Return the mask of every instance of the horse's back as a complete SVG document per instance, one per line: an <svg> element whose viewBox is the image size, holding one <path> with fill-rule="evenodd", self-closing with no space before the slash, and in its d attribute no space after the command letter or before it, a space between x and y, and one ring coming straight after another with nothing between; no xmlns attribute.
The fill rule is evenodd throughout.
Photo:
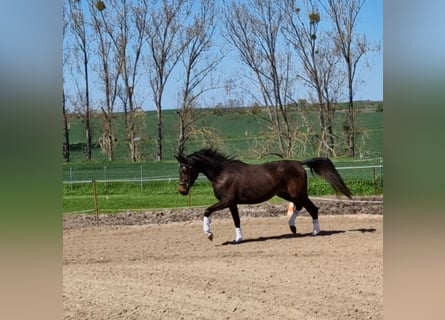
<svg viewBox="0 0 445 320"><path fill-rule="evenodd" d="M285 160L281 160L255 165L249 165L244 169L250 173L245 175L249 181L248 184L254 185L263 184L267 184L269 187L274 189L285 188L291 183L295 183L302 186L306 184L307 176L305 169L299 161Z"/></svg>
<svg viewBox="0 0 445 320"><path fill-rule="evenodd" d="M302 165L299 161L291 160L282 160L278 161L269 162L262 165L269 171L274 173L275 175L286 179L290 177L306 177L306 172Z"/></svg>

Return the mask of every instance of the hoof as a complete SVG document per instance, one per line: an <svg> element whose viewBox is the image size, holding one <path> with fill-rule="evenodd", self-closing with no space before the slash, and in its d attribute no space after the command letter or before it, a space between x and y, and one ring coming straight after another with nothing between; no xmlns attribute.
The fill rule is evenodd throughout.
<svg viewBox="0 0 445 320"><path fill-rule="evenodd" d="M289 226L292 233L295 234L297 233L297 230L295 226Z"/></svg>
<svg viewBox="0 0 445 320"><path fill-rule="evenodd" d="M206 233L208 239L211 241L213 240L213 233L209 232L211 233Z"/></svg>
<svg viewBox="0 0 445 320"><path fill-rule="evenodd" d="M312 235L315 236L316 236L321 232L319 231L313 231Z"/></svg>
<svg viewBox="0 0 445 320"><path fill-rule="evenodd" d="M237 245L235 244L240 244L242 241L242 239L238 239L240 240L234 240L233 239L232 244Z"/></svg>

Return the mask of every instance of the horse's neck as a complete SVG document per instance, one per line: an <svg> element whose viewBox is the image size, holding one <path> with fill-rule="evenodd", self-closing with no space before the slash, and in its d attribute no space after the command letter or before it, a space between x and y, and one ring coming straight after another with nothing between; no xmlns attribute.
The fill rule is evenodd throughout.
<svg viewBox="0 0 445 320"><path fill-rule="evenodd" d="M203 174L211 181L213 181L217 179L217 178L220 174L223 168L223 166L212 163L206 162L201 162L199 165L199 172Z"/></svg>

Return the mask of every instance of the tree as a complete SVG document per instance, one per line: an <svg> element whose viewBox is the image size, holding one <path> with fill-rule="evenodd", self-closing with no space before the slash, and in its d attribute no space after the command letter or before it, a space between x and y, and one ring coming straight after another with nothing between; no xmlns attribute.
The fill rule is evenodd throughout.
<svg viewBox="0 0 445 320"><path fill-rule="evenodd" d="M194 125L198 119L196 111L196 105L199 97L205 92L213 88L208 85L203 85L204 80L208 79L211 72L215 70L216 65L220 62L222 57L209 52L212 47L212 40L215 30L216 9L213 0L203 0L200 4L199 12L195 15L191 24L187 27L185 43L187 44L183 52L182 61L184 69L184 80L182 90L180 94L180 104L178 112L179 123L178 154L183 154L185 150L185 145L192 135L196 135L196 129Z"/></svg>
<svg viewBox="0 0 445 320"><path fill-rule="evenodd" d="M328 36L328 30L320 31L319 26L321 19L318 9L313 0L304 1L304 10L296 6L294 1L290 0L284 0L282 3L285 14L285 23L283 31L290 45L294 47L302 66L303 72L299 76L315 95L314 101L318 108L318 115L320 127L320 131L317 135L318 141L317 154L327 156L336 156L334 138L335 136L333 127L335 112L335 104L338 92L341 85L343 77L338 71L338 57L333 49L332 43Z"/></svg>
<svg viewBox="0 0 445 320"><path fill-rule="evenodd" d="M157 113L157 119L156 158L159 162L163 157L162 113L163 106L162 103L163 96L167 82L174 68L177 64L187 44L181 38L185 31L183 27L191 13L189 0L163 0L153 6L150 17L149 29L147 28L146 36L150 52L148 65L150 82L153 98Z"/></svg>
<svg viewBox="0 0 445 320"><path fill-rule="evenodd" d="M138 146L138 135L139 127L138 120L141 109L136 101L137 83L139 73L145 34L148 24L148 11L149 9L148 0L142 0L135 3L124 0L109 0L109 7L113 9L110 14L105 14L105 6L99 11L100 17L100 22L111 41L114 53L113 55L117 65L117 71L112 75L109 70L108 81L103 77L104 80L110 82L110 92L106 94L111 99L107 104L111 108L117 95L121 99L124 110L125 132L130 152L130 157L131 161L139 161L141 156ZM113 111L110 110L104 113L109 117ZM122 78L117 87L118 75Z"/></svg>
<svg viewBox="0 0 445 320"><path fill-rule="evenodd" d="M66 109L65 98L65 91L63 91L63 110L64 130L64 134L63 153L63 157L65 162L70 162L70 145L69 134L68 117Z"/></svg>
<svg viewBox="0 0 445 320"><path fill-rule="evenodd" d="M360 35L356 33L357 19L359 14L366 0L330 0L322 1L318 1L322 6L330 18L334 26L335 31L333 35L337 52L342 56L346 65L346 70L348 94L348 112L347 123L344 127L347 134L347 155L351 157L355 157L356 153L355 139L356 131L354 101L355 88L357 80L356 76L359 64L364 56L371 51L378 50L378 47L373 45L367 40L366 35Z"/></svg>
<svg viewBox="0 0 445 320"><path fill-rule="evenodd" d="M90 67L89 63L90 45L87 24L84 13L80 5L79 1L68 1L69 5L68 6L71 30L75 39L75 45L74 52L77 59L76 60L80 65L80 74L82 75L84 82L84 94L82 90L78 89L79 101L82 105L82 115L85 129L86 141L86 151L87 159L91 161L92 147L92 136L90 118L91 118L90 101L90 95L89 88L90 84L89 79L89 71Z"/></svg>
<svg viewBox="0 0 445 320"><path fill-rule="evenodd" d="M63 157L65 162L70 162L70 146L69 133L68 118L66 106L65 90L63 87L62 116L63 114L64 129L63 136L64 134L63 153ZM64 42L63 53L63 64L66 65L68 60L68 48L65 47L65 41L69 24L68 10L64 1L63 10L63 38Z"/></svg>
<svg viewBox="0 0 445 320"><path fill-rule="evenodd" d="M226 31L226 37L239 54L240 60L253 74L255 83L261 95L260 104L266 106L268 113L267 121L271 132L268 148L269 152L284 158L291 157L296 143L299 138L299 127L297 122L292 120L289 113L288 106L291 101L291 91L293 86L291 53L283 44L283 40L280 31L283 21L283 10L274 0L253 0L248 4L232 2L225 13Z"/></svg>
<svg viewBox="0 0 445 320"><path fill-rule="evenodd" d="M100 107L103 125L103 131L102 136L98 140L103 152L107 155L109 161L114 161L114 146L116 142L114 131L114 107L116 102L120 72L116 57L116 50L112 50L112 38L114 30L107 21L113 20L113 15L116 11L111 8L111 13L107 15L103 13L106 8L104 2L92 0L89 4L92 28L96 37L97 43L97 55L100 61L98 73L100 82L102 83L104 96L105 100Z"/></svg>

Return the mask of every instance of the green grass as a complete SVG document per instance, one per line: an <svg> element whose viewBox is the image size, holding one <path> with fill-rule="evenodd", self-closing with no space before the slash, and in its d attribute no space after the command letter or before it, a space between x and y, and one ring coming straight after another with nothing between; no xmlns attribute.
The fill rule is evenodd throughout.
<svg viewBox="0 0 445 320"><path fill-rule="evenodd" d="M166 160L160 162L154 161L156 152L155 141L155 123L156 119L155 112L146 112L140 120L142 131L138 133L142 138L141 147L144 161L133 163L129 162L127 146L122 132L124 127L122 114L116 114L115 125L118 142L116 146L116 161L109 162L98 147L94 148L92 161L86 161L80 145L84 142L84 132L80 119L71 119L70 142L77 150L71 150L71 163L63 163L63 177L64 185L63 212L77 212L87 210L94 211L94 200L91 180L97 180L98 205L101 212L119 212L132 209L155 209L185 207L189 205L189 197L180 195L177 190L178 165L174 157L176 151L178 118L175 110L167 110L163 112L164 138L164 156ZM383 153L383 112L360 112L357 117L357 125L366 137L365 144L361 146L361 156L372 160L358 162L348 159L332 159L354 195L364 195L381 194L383 190L382 173L379 169L341 170L341 167L365 166L379 164ZM223 140L222 151L250 163L259 163L271 159L254 160L250 158L252 143L261 133L264 123L248 114L248 109L242 108L231 110L199 110L204 115L198 125L213 129ZM197 181L192 190L192 206L208 206L216 202L210 183L205 179ZM330 195L334 193L332 189L324 180L309 178L309 194L313 196ZM93 141L97 141L101 131L100 119L96 116L92 118L93 130ZM360 102L356 104L357 109L376 109L381 102ZM188 151L194 151L209 143L198 139L188 144ZM316 129L318 123L315 113L308 115ZM336 126L342 126L342 113L338 114ZM310 154L296 158L300 159L315 156ZM151 181L159 178L171 181ZM130 178L133 182L121 182ZM283 201L274 197L271 201ZM87 181L80 184L75 181Z"/></svg>
<svg viewBox="0 0 445 320"><path fill-rule="evenodd" d="M159 162L150 161L137 163L125 162L127 163L122 162L78 163L63 163L63 181L88 180L94 179L99 180L128 179L128 178L139 179L142 177L159 178L173 176L177 176L178 168L178 163L175 161L163 161Z"/></svg>
<svg viewBox="0 0 445 320"><path fill-rule="evenodd" d="M98 183L96 189L98 201L98 206L101 212L115 212L136 209L153 209L170 208L187 207L189 204L189 197L178 194L178 186L176 181L172 182L165 182L159 181L140 184L136 183ZM65 213L82 211L95 209L93 186L92 183L83 183L85 184L64 185L63 209ZM193 206L197 206L208 205L215 201L210 183L206 181L197 181L194 186L191 193L191 201Z"/></svg>
<svg viewBox="0 0 445 320"><path fill-rule="evenodd" d="M178 193L177 188L177 181L167 182L146 182L142 186L138 183L97 183L98 205L100 212L110 213L131 210L175 208L185 207L189 206L189 196L183 196ZM79 212L87 210L94 211L95 207L92 183L71 185L65 183L64 188L63 209L65 213ZM190 198L192 206L209 206L216 202L210 182L204 179L197 181L192 189ZM372 179L349 179L345 180L354 195L373 195L382 193L382 181L378 177L375 181ZM333 189L322 179L309 177L308 193L312 196L333 195ZM275 198L270 201L281 202L284 200Z"/></svg>
<svg viewBox="0 0 445 320"><path fill-rule="evenodd" d="M244 159L249 158L253 147L253 141L258 138L266 124L257 117L253 117L246 108L232 109L217 112L213 109L204 109L198 111L202 117L198 124L199 126L210 128L221 138L223 151ZM383 112L359 112L357 116L357 127L362 129L366 136L366 145L361 152L364 157L375 157L383 155ZM139 119L141 131L137 135L141 136L140 146L143 161L154 161L156 154L156 112L148 111ZM173 160L176 152L178 125L178 117L175 110L164 110L163 114L164 160ZM80 119L74 117L70 122L70 144L72 145L71 158L71 163L86 163L85 155L81 149L81 144L85 142L85 133ZM122 162L129 162L129 153L124 134L124 121L121 113L116 113L114 125L116 133L117 143L115 147L115 161ZM92 121L92 132L93 142L97 141L101 133L101 123L100 116L93 114ZM204 141L200 136L189 142L187 147L190 152L217 141ZM92 153L92 163L106 163L107 159L97 144ZM357 102L356 106L358 110L365 108L375 110L380 102ZM336 121L337 131L343 125L345 112L336 114ZM309 118L317 131L318 123L316 113L310 113ZM298 117L297 112L291 112L291 117Z"/></svg>

